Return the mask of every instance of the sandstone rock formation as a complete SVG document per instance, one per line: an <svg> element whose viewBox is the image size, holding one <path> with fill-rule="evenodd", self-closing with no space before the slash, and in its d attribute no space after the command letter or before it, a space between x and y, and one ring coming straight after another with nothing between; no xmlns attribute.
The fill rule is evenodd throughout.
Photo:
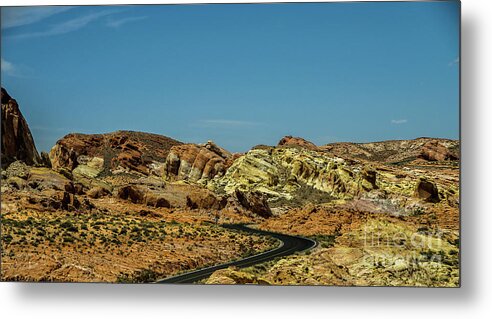
<svg viewBox="0 0 492 319"><path fill-rule="evenodd" d="M277 146L287 146L287 147L291 146L295 146L313 150L317 149L317 146L313 143L302 138L298 137L288 136L284 136L279 142Z"/></svg>
<svg viewBox="0 0 492 319"><path fill-rule="evenodd" d="M2 167L5 167L12 162L19 159L29 165L31 165L39 163L41 159L36 149L33 138L27 123L20 110L16 100L11 97L4 88L1 88L1 155Z"/></svg>
<svg viewBox="0 0 492 319"><path fill-rule="evenodd" d="M158 173L158 169L159 163L163 164L171 147L182 144L181 142L156 134L127 131L118 131L113 133L85 135L87 134L70 134L59 140L51 150L49 155L53 169L57 170L64 168L70 171L78 169L75 173L81 175L92 178L97 176L102 173L108 174L120 172L134 172L146 175Z"/></svg>
<svg viewBox="0 0 492 319"><path fill-rule="evenodd" d="M192 182L199 182L204 183L218 175L220 176L224 174L230 162L229 159L233 156L228 152L210 141L204 144L190 144L180 145L172 147L166 160L165 165L165 176L166 180L171 181L184 180Z"/></svg>
<svg viewBox="0 0 492 319"><path fill-rule="evenodd" d="M238 189L242 191L257 191L266 195L272 200L284 198L289 200L295 198L294 194L304 186L327 193L331 196L338 198L352 197L364 191L368 191L376 188L376 174L368 168L361 167L357 168L349 166L342 158L330 157L323 153L300 148L273 148L271 149L253 149L235 161L227 171L224 176L210 181L208 187L218 192L233 193Z"/></svg>

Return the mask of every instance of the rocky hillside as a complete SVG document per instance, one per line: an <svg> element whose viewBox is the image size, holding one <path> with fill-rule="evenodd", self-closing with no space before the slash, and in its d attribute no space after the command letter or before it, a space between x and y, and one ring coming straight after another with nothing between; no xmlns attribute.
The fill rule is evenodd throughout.
<svg viewBox="0 0 492 319"><path fill-rule="evenodd" d="M321 146L319 149L343 158L355 158L386 163L408 162L416 160L431 161L455 161L459 160L459 141L446 139L428 138L424 137L411 140L396 140L368 143L334 143Z"/></svg>
<svg viewBox="0 0 492 319"><path fill-rule="evenodd" d="M1 88L1 158L2 166L5 167L16 160L20 160L30 165L36 164L40 162L40 157L36 148L28 125L20 110L16 100L11 97L4 88Z"/></svg>
<svg viewBox="0 0 492 319"><path fill-rule="evenodd" d="M457 206L458 196L457 177L450 178L448 171L439 170L426 172L419 170L414 170L361 160L345 159L324 152L294 147L273 147L269 149L253 149L237 159L226 172L223 176L217 176L207 183L208 188L218 193L231 194L237 190L261 193L268 197L270 204L276 206L297 206L309 203L317 203L328 202L334 199L350 199L364 197L377 198L384 201L394 197L397 202L396 206L406 205L407 200L421 199L428 202L435 202L446 201L453 206Z"/></svg>
<svg viewBox="0 0 492 319"><path fill-rule="evenodd" d="M236 160L222 177L216 178L209 183L209 187L219 192L232 193L237 189L245 191L258 191L267 195L274 201L282 199L290 200L304 196L308 197L315 194L324 194L326 198L335 197L353 196L363 190L371 190L375 188L375 172L367 167L350 167L343 159L329 157L322 153L305 149L279 147L268 149L255 149L248 152L243 156Z"/></svg>
<svg viewBox="0 0 492 319"><path fill-rule="evenodd" d="M183 143L167 137L155 134L129 131L118 131L113 133L101 134L69 134L58 141L49 154L53 169L58 170L63 168L69 171L76 170L93 178L103 173L134 172L146 175L162 176L164 172L164 163L171 148Z"/></svg>

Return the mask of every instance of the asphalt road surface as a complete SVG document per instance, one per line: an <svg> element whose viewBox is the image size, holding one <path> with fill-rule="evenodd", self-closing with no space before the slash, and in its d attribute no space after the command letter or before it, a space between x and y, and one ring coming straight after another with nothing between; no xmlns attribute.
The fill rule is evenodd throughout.
<svg viewBox="0 0 492 319"><path fill-rule="evenodd" d="M232 266L236 266L242 268L269 261L277 257L281 257L290 255L294 253L310 249L316 246L317 243L313 240L301 237L293 236L254 229L243 225L221 225L225 228L244 231L249 233L270 236L279 239L282 243L280 246L272 250L265 252L239 260L218 265L197 270L156 281L156 283L193 283L209 277L214 271Z"/></svg>

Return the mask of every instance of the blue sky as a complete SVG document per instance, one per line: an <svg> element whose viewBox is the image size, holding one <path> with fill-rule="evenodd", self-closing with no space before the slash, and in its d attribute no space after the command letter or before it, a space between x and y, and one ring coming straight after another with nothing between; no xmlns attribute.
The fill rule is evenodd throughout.
<svg viewBox="0 0 492 319"><path fill-rule="evenodd" d="M245 151L257 144L274 145L284 135L301 136L319 145L337 141L365 142L392 139L409 139L422 136L459 138L459 2L445 2L343 3L293 4L47 7L2 8L1 31L2 85L17 100L30 126L39 150L49 150L59 138L70 132L97 133L125 130L145 131L169 136L185 142L203 142L211 140L232 151Z"/></svg>

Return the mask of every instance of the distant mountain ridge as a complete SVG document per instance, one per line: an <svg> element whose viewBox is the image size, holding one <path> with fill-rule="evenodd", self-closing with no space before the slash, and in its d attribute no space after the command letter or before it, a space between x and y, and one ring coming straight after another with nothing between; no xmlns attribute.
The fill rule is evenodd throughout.
<svg viewBox="0 0 492 319"><path fill-rule="evenodd" d="M367 160L387 163L391 163L421 159L429 161L454 161L459 159L460 142L456 140L437 138L422 137L411 140L391 140L378 142L360 143L352 143L348 142L332 143L322 146L319 149L333 154L340 157L357 158Z"/></svg>

